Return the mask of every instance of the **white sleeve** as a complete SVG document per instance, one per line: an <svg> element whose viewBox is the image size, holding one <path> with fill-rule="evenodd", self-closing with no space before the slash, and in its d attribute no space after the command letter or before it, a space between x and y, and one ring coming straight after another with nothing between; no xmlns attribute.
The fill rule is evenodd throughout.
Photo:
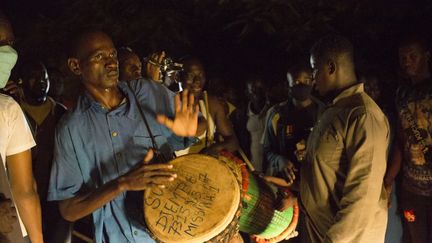
<svg viewBox="0 0 432 243"><path fill-rule="evenodd" d="M9 141L6 147L6 156L13 155L30 149L36 145L24 114L19 105L15 101L11 102L7 109L9 114L8 119L9 137Z"/></svg>

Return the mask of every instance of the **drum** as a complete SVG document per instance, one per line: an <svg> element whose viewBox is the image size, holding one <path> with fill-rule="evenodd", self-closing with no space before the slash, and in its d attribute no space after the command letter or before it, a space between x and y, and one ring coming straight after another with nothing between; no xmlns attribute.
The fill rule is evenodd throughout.
<svg viewBox="0 0 432 243"><path fill-rule="evenodd" d="M232 236L238 232L238 221L241 209L240 205L241 197L238 180L230 168L217 159L212 157L198 154L191 154L176 158L170 162L177 174L177 179L165 188L153 188L144 192L144 212L146 225L156 239L163 242L219 242L228 241Z"/></svg>
<svg viewBox="0 0 432 243"><path fill-rule="evenodd" d="M228 242L239 230L255 236L258 241L270 242L283 240L296 228L298 216L298 204L282 212L275 210L276 189L268 184L261 178L253 174L249 173L244 162L231 154L226 152L221 152L220 157L216 158L199 154L191 154L182 156L170 161L177 175L177 179L165 188L154 188L144 191L144 215L146 225L156 240L164 242Z"/></svg>
<svg viewBox="0 0 432 243"><path fill-rule="evenodd" d="M294 231L298 223L299 209L297 202L291 207L282 212L275 209L277 188L274 186L270 185L257 175L251 173L246 169L246 165L242 161L231 154L223 151L219 157L219 160L223 161L229 165L229 167L233 160L241 170L242 182L242 209L241 216L239 220L239 227L240 231L256 236L256 238L266 242L281 241Z"/></svg>

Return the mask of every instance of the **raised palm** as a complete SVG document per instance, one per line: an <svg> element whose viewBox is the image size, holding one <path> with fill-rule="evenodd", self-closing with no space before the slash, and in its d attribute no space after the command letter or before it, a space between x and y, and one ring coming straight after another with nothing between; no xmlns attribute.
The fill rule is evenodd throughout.
<svg viewBox="0 0 432 243"><path fill-rule="evenodd" d="M198 124L198 120L199 106L195 104L194 98L193 94L187 95L189 94L188 90L184 90L181 94L181 102L180 99L180 94L175 95L175 116L173 121L164 115L158 115L157 120L162 124L169 128L173 133L179 136L195 136L197 131Z"/></svg>

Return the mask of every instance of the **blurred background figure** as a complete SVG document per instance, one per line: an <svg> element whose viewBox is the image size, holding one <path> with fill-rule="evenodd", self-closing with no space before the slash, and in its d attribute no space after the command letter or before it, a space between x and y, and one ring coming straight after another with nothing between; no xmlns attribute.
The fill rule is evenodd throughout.
<svg viewBox="0 0 432 243"><path fill-rule="evenodd" d="M253 77L248 80L246 84L247 88L246 93L249 100L247 112L247 117L248 115L246 126L250 136L250 149L251 161L256 171L263 172L263 147L261 143L264 131L265 125L265 120L267 112L270 106L267 96L267 88L265 82L262 78L258 77Z"/></svg>
<svg viewBox="0 0 432 243"><path fill-rule="evenodd" d="M42 224L45 242L65 242L70 241L70 229L71 225L60 216L58 206L56 202L47 202L48 186L53 157L55 128L61 117L66 112L66 108L48 95L51 85L47 70L44 64L35 60L28 60L19 65L18 70L18 77L22 82L23 96L20 104L26 116L37 145L31 149L32 157L33 172L37 183L38 192L41 203L42 213Z"/></svg>
<svg viewBox="0 0 432 243"><path fill-rule="evenodd" d="M383 74L376 71L369 71L360 75L360 80L364 85L365 92L378 104L389 120L391 136L389 151L393 150L395 139L396 126L397 120L394 111L389 103L393 103L394 95L391 96L391 100L386 100L385 98ZM397 192L400 186L400 180L392 182L392 188L394 189L389 192L389 203L387 227L386 231L385 240L386 243L398 243L402 242L402 224L398 207L398 197ZM392 153L389 153L387 162L388 162L387 170L389 170L392 159Z"/></svg>
<svg viewBox="0 0 432 243"><path fill-rule="evenodd" d="M122 47L118 49L118 55L117 53L119 65L119 81L128 81L138 79L142 77L142 63L139 57L131 48L127 47Z"/></svg>
<svg viewBox="0 0 432 243"><path fill-rule="evenodd" d="M175 153L178 155L197 152L212 154L217 154L224 149L230 152L238 151L238 142L231 123L226 114L226 103L221 98L208 94L204 87L206 83L206 74L202 63L197 57L190 57L182 61L184 70L181 75L181 81L185 88L189 90L194 96L200 107L200 111L207 122L207 129L205 133L199 137L200 140L193 146L185 150Z"/></svg>

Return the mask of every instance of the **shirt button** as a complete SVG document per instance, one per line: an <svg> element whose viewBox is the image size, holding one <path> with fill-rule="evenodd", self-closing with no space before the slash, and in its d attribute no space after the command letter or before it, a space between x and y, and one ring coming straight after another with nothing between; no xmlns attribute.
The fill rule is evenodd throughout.
<svg viewBox="0 0 432 243"><path fill-rule="evenodd" d="M112 132L112 136L115 137L119 134L116 132Z"/></svg>
<svg viewBox="0 0 432 243"><path fill-rule="evenodd" d="M138 231L134 231L134 235L137 236L138 235Z"/></svg>

